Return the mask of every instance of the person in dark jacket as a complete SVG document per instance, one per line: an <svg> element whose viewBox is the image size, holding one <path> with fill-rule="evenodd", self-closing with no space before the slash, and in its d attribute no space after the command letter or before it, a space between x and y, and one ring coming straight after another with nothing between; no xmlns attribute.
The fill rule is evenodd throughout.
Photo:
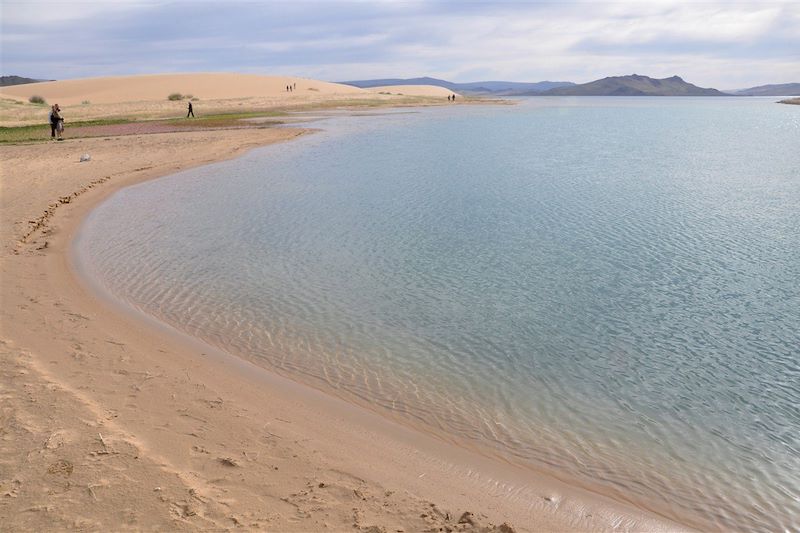
<svg viewBox="0 0 800 533"><path fill-rule="evenodd" d="M51 111L49 115L51 130L51 138L56 138L57 134L57 140L63 140L62 136L63 130L63 118L60 114L60 108L58 104L54 104L51 108Z"/></svg>
<svg viewBox="0 0 800 533"><path fill-rule="evenodd" d="M51 128L51 138L55 139L56 135L56 131L58 123L57 115L56 111L55 104L51 106L51 109L48 116L49 123Z"/></svg>

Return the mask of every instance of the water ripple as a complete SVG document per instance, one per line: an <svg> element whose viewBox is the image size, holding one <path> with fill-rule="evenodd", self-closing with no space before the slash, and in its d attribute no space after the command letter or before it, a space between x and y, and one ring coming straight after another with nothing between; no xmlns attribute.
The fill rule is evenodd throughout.
<svg viewBox="0 0 800 533"><path fill-rule="evenodd" d="M529 464L702 528L775 531L800 529L800 288L800 154L795 143L797 123L785 108L759 99L655 99L537 100L523 106L340 119L329 132L120 192L94 212L81 235L80 250L87 267L117 296L153 315L225 349L294 378L521 464Z"/></svg>

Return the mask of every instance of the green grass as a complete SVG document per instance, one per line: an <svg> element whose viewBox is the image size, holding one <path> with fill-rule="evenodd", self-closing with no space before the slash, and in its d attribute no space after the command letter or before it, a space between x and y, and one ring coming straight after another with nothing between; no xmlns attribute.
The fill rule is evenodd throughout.
<svg viewBox="0 0 800 533"><path fill-rule="evenodd" d="M50 139L50 128L48 124L31 125L10 127L0 127L0 143L10 143L40 141L46 141ZM131 121L127 119L103 119L99 120L94 120L74 122L67 123L66 126L71 130L83 127L111 125L115 124L130 123Z"/></svg>
<svg viewBox="0 0 800 533"><path fill-rule="evenodd" d="M19 142L50 139L50 130L49 125L44 125L9 127L0 127L0 143Z"/></svg>
<svg viewBox="0 0 800 533"><path fill-rule="evenodd" d="M164 119L152 121L178 127L188 127L193 129L214 128L221 128L246 125L241 119L263 117L276 117L286 114L282 112L266 111L255 111L251 112L227 113L199 117L194 119ZM50 140L50 129L48 124L31 125L8 127L0 127L0 144L25 142L46 141ZM144 121L122 118L118 119L105 119L70 122L65 124L70 136L80 136L80 129L86 127L135 123ZM254 126L261 126L279 124L279 120L265 124L248 124Z"/></svg>
<svg viewBox="0 0 800 533"><path fill-rule="evenodd" d="M247 124L240 122L242 119L259 118L267 118L284 116L286 112L271 110L269 111L251 111L232 113L225 113L205 115L200 114L195 118L189 119L183 118L167 119L162 122L170 125L177 126L206 127L227 127Z"/></svg>
<svg viewBox="0 0 800 533"><path fill-rule="evenodd" d="M415 105L438 102L438 99L423 97L407 97L389 102L373 99L362 98L325 102L317 102L296 106L290 106L261 110L249 109L236 112L224 112L205 115L201 109L194 108L198 118L187 119L182 116L178 118L156 118L153 122L165 124L182 129L224 128L241 126L266 127L282 123L278 118L292 113L331 109L355 109L389 107L400 105ZM50 129L48 124L7 127L0 127L0 143L41 142L50 140ZM84 127L110 125L151 121L141 118L116 118L70 122L66 123L69 137L80 136L79 130ZM276 118L277 120L260 123L245 122L244 120L252 118ZM0 103L0 108L11 106L4 101Z"/></svg>

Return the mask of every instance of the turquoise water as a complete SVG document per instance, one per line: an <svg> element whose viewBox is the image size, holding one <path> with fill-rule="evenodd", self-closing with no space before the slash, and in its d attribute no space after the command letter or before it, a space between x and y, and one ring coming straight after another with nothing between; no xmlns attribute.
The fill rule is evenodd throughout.
<svg viewBox="0 0 800 533"><path fill-rule="evenodd" d="M766 98L537 98L512 106L453 107L321 121L323 132L289 143L260 149L240 158L122 190L91 214L76 245L83 268L120 299L183 330L286 375L522 465L530 465L695 526L745 530L797 530L800 526L800 107L779 105Z"/></svg>

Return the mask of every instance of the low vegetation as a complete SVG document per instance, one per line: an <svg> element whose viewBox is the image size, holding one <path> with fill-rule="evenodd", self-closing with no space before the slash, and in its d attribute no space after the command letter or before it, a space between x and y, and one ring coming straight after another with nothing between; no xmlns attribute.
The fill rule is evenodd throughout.
<svg viewBox="0 0 800 533"><path fill-rule="evenodd" d="M170 101L191 100L196 100L196 98L191 94L172 93L166 98Z"/></svg>
<svg viewBox="0 0 800 533"><path fill-rule="evenodd" d="M8 127L0 127L0 144L9 143L43 141L50 139L50 127L46 124L31 125ZM72 122L67 125L70 131L84 127L111 125L116 124L129 123L130 121L126 119L105 119L76 122Z"/></svg>
<svg viewBox="0 0 800 533"><path fill-rule="evenodd" d="M188 122L183 118L151 120L133 120L126 118L91 120L71 122L67 124L66 136L70 138L90 136L97 136L98 132L80 131L90 127L140 123L168 125L176 131L248 127L259 128L274 126L283 123L278 120L268 120L252 122L243 119L263 118L268 119L280 116L285 116L285 112L275 111L254 111L250 112L230 113L202 116ZM27 142L44 142L50 140L50 127L46 124L35 124L22 126L0 127L0 144ZM114 136L116 133L106 131L101 136Z"/></svg>
<svg viewBox="0 0 800 533"><path fill-rule="evenodd" d="M67 138L94 137L111 137L121 135L134 135L142 131L193 131L206 129L259 128L271 127L284 123L282 118L296 113L334 109L358 109L384 107L388 105L423 105L434 102L431 98L406 96L390 101L374 98L360 98L315 102L267 108L239 108L234 111L220 107L218 103L208 102L208 108L195 109L197 119L185 120L185 112L176 114L175 110L160 109L157 114L125 111L125 115L102 118L72 118L67 112ZM0 99L0 119L8 125L12 116L22 125L0 126L0 144L36 142L46 142L50 140L50 130L43 107L12 100ZM152 125L153 127L129 127L133 125ZM120 127L99 128L95 126L116 126ZM181 95L182 99L192 95ZM88 99L83 105L89 105ZM26 113L19 114L20 109ZM165 116L166 112L173 116Z"/></svg>
<svg viewBox="0 0 800 533"><path fill-rule="evenodd" d="M208 128L219 128L249 126L259 126L279 124L279 121L251 122L244 122L245 119L269 118L287 115L282 111L247 111L249 112L227 113L223 113L208 115L201 115L192 120L190 124L183 117L179 118L163 120L164 123L175 126L189 126L193 129Z"/></svg>
<svg viewBox="0 0 800 533"><path fill-rule="evenodd" d="M29 97L29 102L35 104L45 104L46 100L41 96L37 95L33 95Z"/></svg>

